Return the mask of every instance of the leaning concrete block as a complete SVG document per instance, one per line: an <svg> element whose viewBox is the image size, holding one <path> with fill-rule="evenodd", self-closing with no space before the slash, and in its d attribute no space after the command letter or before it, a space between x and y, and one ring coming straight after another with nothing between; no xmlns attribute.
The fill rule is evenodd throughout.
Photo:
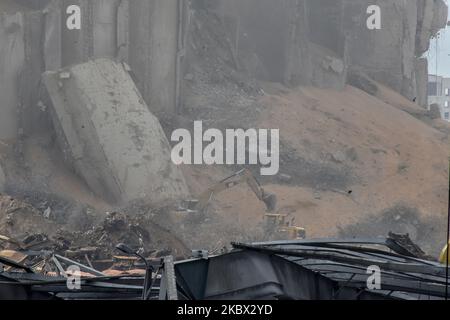
<svg viewBox="0 0 450 320"><path fill-rule="evenodd" d="M67 158L77 172L94 192L113 202L122 202L142 198L157 202L187 196L187 189L184 178L178 168L172 164L170 156L170 147L159 121L149 110L131 78L122 64L106 59L98 59L63 70L45 73L43 78L53 105L52 109L55 127Z"/></svg>

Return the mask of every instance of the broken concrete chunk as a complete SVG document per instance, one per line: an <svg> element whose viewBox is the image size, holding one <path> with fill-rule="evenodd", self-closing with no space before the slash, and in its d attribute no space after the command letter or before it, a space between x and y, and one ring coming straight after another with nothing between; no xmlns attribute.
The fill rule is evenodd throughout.
<svg viewBox="0 0 450 320"><path fill-rule="evenodd" d="M291 182L292 178L293 177L287 174L282 173L282 174L279 175L279 179L284 182L289 183L287 182Z"/></svg>
<svg viewBox="0 0 450 320"><path fill-rule="evenodd" d="M326 69L330 69L334 72L338 74L341 74L343 71L344 73L345 67L344 62L340 59L334 57L328 56L327 56L324 61L324 68Z"/></svg>
<svg viewBox="0 0 450 320"><path fill-rule="evenodd" d="M69 79L70 77L70 72L67 72L63 71L62 73L61 71L59 75L60 79Z"/></svg>
<svg viewBox="0 0 450 320"><path fill-rule="evenodd" d="M331 159L335 162L340 163L344 163L346 161L346 157L344 153L340 151L336 151L336 152L331 153Z"/></svg>
<svg viewBox="0 0 450 320"><path fill-rule="evenodd" d="M77 172L95 193L114 203L143 198L156 202L187 196L187 187L183 176L179 169L172 164L170 156L170 147L159 121L149 110L131 78L122 65L108 59L98 59L57 72L48 72L44 74L44 81L53 105L52 110L56 131L67 158ZM60 87L60 74L70 74L70 77L65 79Z"/></svg>
<svg viewBox="0 0 450 320"><path fill-rule="evenodd" d="M372 80L365 74L359 71L355 70L351 70L348 74L347 82L348 84L357 88L371 95L375 96L378 92L379 89L377 84Z"/></svg>
<svg viewBox="0 0 450 320"><path fill-rule="evenodd" d="M323 88L329 88L342 89L345 87L347 74L347 68L340 57L331 55L332 53L328 49L318 45L311 44L310 48L312 63L311 61L312 73L312 83L316 86Z"/></svg>
<svg viewBox="0 0 450 320"><path fill-rule="evenodd" d="M51 207L49 207L44 211L44 215L43 213L44 218L49 219L50 219L52 212Z"/></svg>

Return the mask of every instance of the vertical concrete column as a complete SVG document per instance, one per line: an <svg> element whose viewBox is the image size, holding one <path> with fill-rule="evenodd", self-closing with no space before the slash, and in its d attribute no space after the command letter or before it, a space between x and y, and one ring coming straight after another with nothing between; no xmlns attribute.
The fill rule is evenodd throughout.
<svg viewBox="0 0 450 320"><path fill-rule="evenodd" d="M118 6L117 11L117 52L116 56L118 60L129 61L128 53L129 54L129 5L130 0L122 0Z"/></svg>
<svg viewBox="0 0 450 320"><path fill-rule="evenodd" d="M175 111L176 105L176 65L178 46L178 10L179 0L130 0L129 61L138 81L138 86L151 110L157 114L164 112L171 113Z"/></svg>
<svg viewBox="0 0 450 320"><path fill-rule="evenodd" d="M20 121L19 133L28 134L42 128L40 121L41 111L37 106L39 99L39 89L41 81L41 75L45 70L45 60L42 54L44 43L45 22L43 12L40 10L24 12L24 32L25 54L25 64L20 76L20 85L18 93L20 100L20 104L17 110Z"/></svg>
<svg viewBox="0 0 450 320"><path fill-rule="evenodd" d="M45 18L42 10L24 9L20 11L4 12L0 13L0 129L0 140L16 141L24 134L29 134L41 127L40 117L42 113L37 106L39 99L39 87L41 79L41 75L45 68L44 47Z"/></svg>
<svg viewBox="0 0 450 320"><path fill-rule="evenodd" d="M20 103L18 95L19 87L19 76L23 69L25 63L24 20L23 14L19 12L13 13L6 12L0 14L0 95L1 99L0 110L0 140L16 140L18 132L18 115L17 111Z"/></svg>
<svg viewBox="0 0 450 320"><path fill-rule="evenodd" d="M95 0L93 3L93 26L94 48L94 57L115 57L117 54L117 37L118 7L120 1L116 0Z"/></svg>
<svg viewBox="0 0 450 320"><path fill-rule="evenodd" d="M284 76L284 83L286 84L295 86L300 85L309 85L312 77L312 72L310 55L309 40L308 38L309 32L307 9L305 0L289 0L287 3L289 12L288 16L289 27L286 45L286 66Z"/></svg>
<svg viewBox="0 0 450 320"><path fill-rule="evenodd" d="M63 18L61 19L62 25L62 65L65 66L81 63L93 56L94 50L93 19L93 14L94 0L62 0L62 10ZM68 16L66 12L67 8L71 5L78 5L81 9L81 30L68 30L67 25L66 25Z"/></svg>
<svg viewBox="0 0 450 320"><path fill-rule="evenodd" d="M47 71L54 70L58 70L62 65L61 57L62 42L61 44L62 38L62 18L63 14L61 11L61 3L58 1L53 1L51 5L46 8L46 12L44 18L45 24L44 45L43 43L45 70Z"/></svg>
<svg viewBox="0 0 450 320"><path fill-rule="evenodd" d="M416 72L415 70L416 81L417 103L421 106L425 108L428 106L428 60L425 58L421 58L416 60Z"/></svg>

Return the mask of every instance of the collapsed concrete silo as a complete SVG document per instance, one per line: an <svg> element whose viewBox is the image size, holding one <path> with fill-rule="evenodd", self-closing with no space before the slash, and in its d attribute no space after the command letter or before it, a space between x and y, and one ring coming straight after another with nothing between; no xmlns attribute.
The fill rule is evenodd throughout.
<svg viewBox="0 0 450 320"><path fill-rule="evenodd" d="M102 58L55 72L44 73L44 81L53 105L53 113L54 123L66 157L79 175L83 178L92 191L112 202L118 203L143 198L156 202L187 196L187 188L182 174L171 162L169 145L158 119L152 115L134 83L122 64L111 60Z"/></svg>

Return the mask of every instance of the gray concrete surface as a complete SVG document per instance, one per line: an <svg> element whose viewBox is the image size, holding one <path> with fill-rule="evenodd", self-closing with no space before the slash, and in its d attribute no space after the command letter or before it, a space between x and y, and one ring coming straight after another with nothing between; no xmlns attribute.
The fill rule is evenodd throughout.
<svg viewBox="0 0 450 320"><path fill-rule="evenodd" d="M428 105L428 60L425 58L421 58L416 60L415 72L416 76L416 93L417 97L416 102L421 106L427 109Z"/></svg>
<svg viewBox="0 0 450 320"><path fill-rule="evenodd" d="M129 2L129 63L138 80L138 87L144 97L152 112L158 113L163 112L170 113L175 111L176 103L176 66L178 27L178 0L133 0Z"/></svg>
<svg viewBox="0 0 450 320"><path fill-rule="evenodd" d="M20 7L10 6L0 12L0 130L0 139L8 141L15 141L23 134L30 134L40 126L40 112L36 106L39 100L39 85L44 67L42 52L44 47L41 39L43 35L43 11Z"/></svg>
<svg viewBox="0 0 450 320"><path fill-rule="evenodd" d="M79 174L94 192L112 202L124 202L141 198L145 198L155 202L187 196L187 188L181 172L171 162L169 144L157 118L152 115L131 78L121 64L108 59L99 59L56 72L47 72L44 76L45 84L53 103L54 123L68 160Z"/></svg>
<svg viewBox="0 0 450 320"><path fill-rule="evenodd" d="M447 8L442 0L430 1L423 0L413 1L381 0L284 0L276 2L265 0L221 0L206 6L217 12L231 32L231 47L234 46L241 68L249 71L262 80L281 81L295 85L300 84L312 84L319 87L340 89L345 85L346 67L356 67L371 78L384 84L411 99L415 98L424 106L427 67L419 58L428 49L430 38L445 25ZM365 26L368 17L367 10L369 5L379 5L381 9L382 25L381 30L370 30ZM252 70L251 63L258 66L257 71L264 70L262 76ZM344 64L344 68L333 68L337 63ZM257 57L257 64L252 60L246 57Z"/></svg>
<svg viewBox="0 0 450 320"><path fill-rule="evenodd" d="M365 10L368 4L368 0L345 0L345 13L347 17L348 25L345 29L349 30L348 45L349 64L358 67L372 78L392 88L396 91L411 99L419 96L423 105L423 87L427 81L422 74L424 65L417 61L428 48L430 39L439 29L444 27L446 19L441 16L446 15L447 8L442 0L432 1L425 0L415 1L379 0L373 1L369 4L379 5L381 9L382 21L382 30L369 30L365 27L367 15ZM419 76L415 73L419 71Z"/></svg>
<svg viewBox="0 0 450 320"><path fill-rule="evenodd" d="M235 57L238 61L239 67L244 71L261 80L288 83L296 85L303 84L310 85L312 75L308 36L309 32L306 1L302 0L295 1L289 0L274 1L270 0L222 0L209 5L209 9L221 18L230 33L229 50L234 50Z"/></svg>

